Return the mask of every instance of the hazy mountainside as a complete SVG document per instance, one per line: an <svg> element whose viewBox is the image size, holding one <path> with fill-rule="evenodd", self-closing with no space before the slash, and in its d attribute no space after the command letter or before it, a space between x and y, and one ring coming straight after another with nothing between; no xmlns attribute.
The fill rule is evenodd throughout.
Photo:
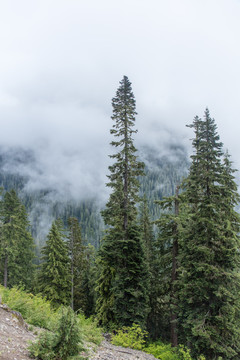
<svg viewBox="0 0 240 360"><path fill-rule="evenodd" d="M145 147L140 150L140 158L145 164L145 176L140 179L140 194L141 198L145 193L147 198L151 216L153 221L160 216L160 207L153 202L157 200L161 200L164 196L172 196L175 192L176 186L181 184L183 178L187 175L189 164L188 156L184 148L180 146L179 147L173 146L169 148L169 156L159 154L155 152L149 147Z"/></svg>
<svg viewBox="0 0 240 360"><path fill-rule="evenodd" d="M18 148L12 148L10 149L0 149L0 185L6 190L15 189L18 193L26 207L31 225L31 230L36 243L37 247L41 247L45 242L46 236L53 220L59 217L62 218L65 224L70 216L76 217L80 221L83 236L86 241L98 247L100 239L104 231L104 224L99 211L104 207L104 203L99 200L98 194L94 197L88 197L87 193L84 199L73 199L70 195L61 193L57 189L38 186L37 189L32 185L34 181L31 177L32 169L36 172L41 172L37 165L37 160L31 151ZM162 156L156 153L149 147L145 147L139 150L139 158L145 162L146 167L145 170L146 176L140 178L140 195L146 194L149 204L152 221L159 217L160 211L159 206L153 202L174 193L176 185L180 184L182 178L186 175L188 166L188 160L184 149L180 147L174 147L169 150L170 156Z"/></svg>

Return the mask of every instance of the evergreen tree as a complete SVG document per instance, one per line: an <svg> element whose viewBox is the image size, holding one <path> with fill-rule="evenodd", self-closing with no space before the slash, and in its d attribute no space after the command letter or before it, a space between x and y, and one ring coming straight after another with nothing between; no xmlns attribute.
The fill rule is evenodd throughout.
<svg viewBox="0 0 240 360"><path fill-rule="evenodd" d="M153 229L153 225L151 222L150 218L150 214L146 196L144 193L144 196L141 202L140 207L140 228L142 241L145 249L146 259L150 267L153 262L154 249L154 242L155 238Z"/></svg>
<svg viewBox="0 0 240 360"><path fill-rule="evenodd" d="M182 210L179 215L179 188L177 185L175 196L167 197L162 200L156 202L160 205L162 212L161 217L156 222L159 229L159 233L157 241L158 261L158 277L159 283L157 296L161 307L159 310L159 324L162 330L161 333L161 337L167 341L171 340L171 344L175 347L178 343L177 326L178 301L177 290L178 261L179 243L181 232L181 228L183 220L182 217L184 213Z"/></svg>
<svg viewBox="0 0 240 360"><path fill-rule="evenodd" d="M68 248L63 236L62 229L61 225L59 221L54 221L47 237L46 245L42 249L42 262L39 275L38 284L39 290L49 301L50 299L55 306L57 306L62 304L67 306L70 302L71 296L71 283L70 268L68 252Z"/></svg>
<svg viewBox="0 0 240 360"><path fill-rule="evenodd" d="M83 273L83 289L85 296L85 302L83 307L82 305L82 308L86 316L88 317L94 314L95 310L96 300L96 289L95 291L97 275L96 256L96 251L94 247L90 244L88 244L85 249L86 265L85 270Z"/></svg>
<svg viewBox="0 0 240 360"><path fill-rule="evenodd" d="M180 277L179 281L181 314L180 322L182 326L181 332L183 339L192 348L195 355L202 353L210 360L220 357L224 359L238 359L240 354L239 323L239 234L239 216L234 209L239 200L237 189L234 179L230 161L228 156L223 160L222 144L219 139L215 122L210 116L208 109L206 109L204 119L195 118L191 126L195 132L195 138L193 144L195 152L192 156L192 162L189 175L185 183L185 193L186 199L189 204L188 219L184 226L183 236L181 242L180 265L179 271Z"/></svg>
<svg viewBox="0 0 240 360"><path fill-rule="evenodd" d="M81 230L78 222L76 218L69 218L68 221L68 226L69 224L68 231L69 229L68 243L70 259L71 271L71 306L73 310L76 310L75 302L76 298L77 287L81 294L82 273L82 269L84 260L84 249L81 234Z"/></svg>
<svg viewBox="0 0 240 360"><path fill-rule="evenodd" d="M156 242L152 223L150 217L149 209L146 195L144 194L143 198L140 204L139 215L140 213L140 225L141 237L145 252L146 256L146 262L148 267L150 284L149 293L149 313L147 317L146 328L152 339L157 339L161 335L163 330L161 324L159 320L159 287L159 253Z"/></svg>
<svg viewBox="0 0 240 360"><path fill-rule="evenodd" d="M106 208L102 213L106 225L110 226L107 235L103 240L99 255L100 274L98 281L98 288L99 296L97 302L97 307L101 323L107 326L111 322L121 325L131 325L134 321L144 325L148 309L147 306L147 274L148 274L139 228L137 224L137 210L136 205L139 200L138 194L139 190L138 176L143 175L143 164L137 160L136 149L133 143L133 134L137 132L133 128L135 124L135 99L132 91L131 84L126 76L124 76L117 91L116 96L112 101L113 111L112 119L114 123L111 133L116 139L110 144L120 150L118 152L109 156L116 161L109 168L110 172L108 185L112 190Z"/></svg>
<svg viewBox="0 0 240 360"><path fill-rule="evenodd" d="M15 191L13 190L5 193L3 200L1 203L1 244L0 248L1 250L2 266L1 270L3 274L3 283L5 287L11 287L15 285L24 286L29 289L31 286L34 268L33 264L34 252L33 253L34 245L33 239L29 231L29 224L25 208L19 199Z"/></svg>
<svg viewBox="0 0 240 360"><path fill-rule="evenodd" d="M92 283L93 271L93 259L92 248L84 245L81 234L81 230L77 219L72 217L68 219L69 228L68 243L70 259L71 269L71 306L74 311L80 309L87 315L93 314L94 300L94 295L92 289L94 287Z"/></svg>

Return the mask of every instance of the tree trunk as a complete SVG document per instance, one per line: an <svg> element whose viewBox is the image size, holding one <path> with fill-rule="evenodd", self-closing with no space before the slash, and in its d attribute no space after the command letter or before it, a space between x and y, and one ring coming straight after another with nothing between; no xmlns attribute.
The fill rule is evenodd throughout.
<svg viewBox="0 0 240 360"><path fill-rule="evenodd" d="M70 267L72 267L71 270L71 307L73 311L74 309L74 284L73 269L73 265Z"/></svg>
<svg viewBox="0 0 240 360"><path fill-rule="evenodd" d="M73 311L74 309L74 255L73 251L74 245L74 240L73 229L71 229L71 307Z"/></svg>
<svg viewBox="0 0 240 360"><path fill-rule="evenodd" d="M127 115L125 110L125 125L124 144L124 150L125 154L124 159L124 230L126 238L128 237L128 190L128 180L129 182L128 176L129 178L128 169L128 165L129 167L128 160L128 138L127 119Z"/></svg>
<svg viewBox="0 0 240 360"><path fill-rule="evenodd" d="M172 252L172 274L171 278L172 282L172 296L171 306L172 304L171 313L171 343L172 347L176 347L178 344L177 326L176 319L177 321L176 309L176 305L175 288L174 290L176 279L177 281L177 266L178 244L178 230L177 225L175 222L175 227L173 236L174 236ZM179 204L178 195L179 189L180 188L176 187L175 201L174 206L174 211L176 218L179 214Z"/></svg>
<svg viewBox="0 0 240 360"><path fill-rule="evenodd" d="M5 255L4 268L4 285L5 289L7 287L8 271L8 254Z"/></svg>

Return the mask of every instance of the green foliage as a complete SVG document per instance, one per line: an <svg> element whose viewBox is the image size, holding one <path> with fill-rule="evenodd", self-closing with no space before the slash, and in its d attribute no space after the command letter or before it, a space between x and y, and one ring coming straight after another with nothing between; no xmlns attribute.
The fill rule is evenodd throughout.
<svg viewBox="0 0 240 360"><path fill-rule="evenodd" d="M192 161L189 174L184 184L184 195L186 203L186 219L183 223L183 229L180 243L179 264L179 316L178 323L180 328L179 333L182 343L189 343L194 356L203 353L208 360L216 359L220 356L227 360L240 358L240 332L239 328L240 316L239 292L240 288L239 275L240 255L239 251L240 243L239 239L240 219L235 210L235 205L240 201L229 157L224 157L222 149L223 145L220 141L215 122L210 116L208 109L206 109L203 120L196 117L190 127L194 128L195 136L193 143L194 153L191 157Z"/></svg>
<svg viewBox="0 0 240 360"><path fill-rule="evenodd" d="M109 179L107 186L113 189L105 208L102 213L105 222L110 228L107 233L102 242L99 254L99 275L97 283L98 298L97 301L97 310L101 325L109 327L109 323L121 326L127 326L131 325L135 322L144 325L146 320L148 309L148 271L145 259L144 251L139 230L137 223L137 203L139 200L139 186L138 177L143 175L143 170L144 164L138 161L136 154L136 149L133 142L133 135L137 131L133 129L135 125L135 101L130 82L125 75L116 93L116 97L112 99L113 114L112 118L114 122L113 127L110 132L114 135L115 139L110 144L119 151L109 156L116 161L109 168L110 172Z"/></svg>
<svg viewBox="0 0 240 360"><path fill-rule="evenodd" d="M97 276L96 253L96 249L90 244L88 244L85 249L86 264L85 268L83 272L83 284L82 288L84 292L85 296L85 298L84 296L85 302L81 308L85 315L88 317L94 314L95 314L96 298L96 280Z"/></svg>
<svg viewBox="0 0 240 360"><path fill-rule="evenodd" d="M8 305L12 309L21 313L26 322L32 325L40 327L51 330L55 327L56 322L58 319L59 315L58 311L52 309L51 303L39 295L33 295L15 287L8 289L0 285L0 294L2 298L2 302Z"/></svg>
<svg viewBox="0 0 240 360"><path fill-rule="evenodd" d="M178 355L176 351L174 350L173 349L170 344L167 344L167 345L160 342L156 342L156 343L149 344L148 346L144 348L144 351L150 354L151 354L158 359L165 360L179 360L181 359Z"/></svg>
<svg viewBox="0 0 240 360"><path fill-rule="evenodd" d="M123 328L119 330L118 329L116 334L112 336L112 344L116 345L117 346L129 347L133 349L139 350L143 349L146 342L146 340L147 332L141 329L141 328L138 324L134 324L130 327L123 327Z"/></svg>
<svg viewBox="0 0 240 360"><path fill-rule="evenodd" d="M158 341L150 344L146 347L143 350L148 353L151 354L158 359L165 360L194 360L191 355L190 351L191 350L186 347L182 345L180 345L174 348L170 346L172 345L170 344L165 344ZM200 355L196 360L206 360L204 356Z"/></svg>
<svg viewBox="0 0 240 360"><path fill-rule="evenodd" d="M88 316L94 313L95 297L94 289L95 273L95 250L93 246L84 244L81 234L81 229L77 219L72 217L68 219L68 233L67 242L69 254L70 262L71 288L71 306L75 311L80 310L84 312Z"/></svg>
<svg viewBox="0 0 240 360"><path fill-rule="evenodd" d="M163 211L160 218L154 223L157 225L159 233L156 241L155 252L157 252L157 258L156 262L158 267L156 274L158 281L156 288L156 297L158 300L157 316L161 339L165 341L171 340L172 346L176 346L178 342L178 338L176 329L177 323L177 280L178 261L179 241L181 234L182 219L183 213L181 207L179 212L179 203L180 201L177 186L175 196L168 197L156 202Z"/></svg>
<svg viewBox="0 0 240 360"><path fill-rule="evenodd" d="M77 317L74 313L70 307L66 308L62 308L62 312L56 329L54 333L48 332L47 331L40 334L36 342L32 343L29 348L30 354L36 358L44 360L66 360L73 356L77 356L82 349L83 351L82 340L82 335L81 335Z"/></svg>
<svg viewBox="0 0 240 360"><path fill-rule="evenodd" d="M62 218L67 227L68 217L76 217L81 225L82 235L83 239L86 239L97 248L99 247L99 239L103 236L104 226L103 221L99 212L99 205L96 198L79 201L71 199L64 201L53 201L53 196L50 189L38 190L28 192L26 184L28 179L19 173L7 173L4 165L13 159L18 159L20 167L27 167L32 161L34 156L29 150L17 149L11 149L10 154L1 150L0 165L0 185L8 191L14 188L21 196L21 200L29 214L31 213L31 231L37 247L36 254L39 257L41 247L45 245L46 237L46 228L42 223L48 223L50 219ZM171 159L166 156L159 156L150 146L139 149L141 154L141 160L146 162L146 176L139 178L140 186L140 196L146 193L149 205L151 217L154 220L160 217L159 207L154 204L155 200L160 199L164 196L173 195L174 187L181 182L181 178L185 175L189 164L185 153L185 149L178 146L171 146ZM36 262L40 261L36 258Z"/></svg>
<svg viewBox="0 0 240 360"><path fill-rule="evenodd" d="M103 339L102 334L102 330L101 328L97 326L97 320L91 317L87 318L86 319L85 315L80 313L80 314L76 315L78 316L78 322L82 332L83 340L87 343L93 343L99 346Z"/></svg>
<svg viewBox="0 0 240 360"><path fill-rule="evenodd" d="M124 326L131 326L135 321L144 327L148 309L147 304L148 295L147 291L148 287L148 270L147 265L144 260L144 253L142 243L140 242L138 228L129 226L128 235L127 240L121 237L122 233L112 229L106 237L103 245L99 252L100 257L99 261L101 266L97 289L99 296L97 302L97 310L101 325L109 328L109 325L114 325L119 327Z"/></svg>
<svg viewBox="0 0 240 360"><path fill-rule="evenodd" d="M119 346L127 347L138 350L141 350L147 353L151 354L155 357L162 360L193 360L190 353L190 349L189 349L182 345L180 345L176 348L171 347L171 344L165 344L159 341L157 342L151 343L146 346L146 340L148 333L142 329L138 324L133 324L133 327L124 327L116 332L116 334L112 336L112 344ZM205 357L202 355L196 359L199 360L205 360Z"/></svg>
<svg viewBox="0 0 240 360"><path fill-rule="evenodd" d="M42 257L43 262L40 269L38 281L38 290L49 300L56 306L62 305L66 305L70 304L71 288L70 265L69 263L68 250L67 246L64 240L62 225L59 221L54 221L48 235L48 238L45 246L43 247L42 252L43 256Z"/></svg>
<svg viewBox="0 0 240 360"><path fill-rule="evenodd" d="M165 197L172 196L174 195L176 186L182 183L183 178L188 175L189 162L185 153L185 149L172 148L168 156L162 156L150 148L141 149L141 158L145 163L145 176L139 178L140 186L140 196L143 197L146 195L148 203L149 211L152 220L159 219L162 213L160 207L156 204L156 200L161 200Z"/></svg>
<svg viewBox="0 0 240 360"><path fill-rule="evenodd" d="M105 240L104 249L100 248L98 255L97 262L98 274L96 292L97 290L97 296L96 305L98 322L103 326L108 329L114 328L115 317L113 309L114 303L114 295L112 285L113 280L115 276L115 269L110 261L111 253L107 248L112 248L111 244L107 244L106 239ZM103 252L103 254L100 253Z"/></svg>
<svg viewBox="0 0 240 360"><path fill-rule="evenodd" d="M56 338L55 334L47 331L41 333L35 343L30 344L28 348L31 357L44 360L51 360L56 359L55 352L54 354L53 348L55 344L56 340Z"/></svg>
<svg viewBox="0 0 240 360"><path fill-rule="evenodd" d="M84 247L81 234L81 230L77 219L72 217L68 221L68 238L67 242L69 254L70 262L71 284L71 305L72 309L76 311L80 308L83 308L85 302L85 292L83 288L83 280L86 267L86 263L85 250L85 245Z"/></svg>
<svg viewBox="0 0 240 360"><path fill-rule="evenodd" d="M0 200L0 234L1 232L0 241L0 275L4 285L9 287L20 284L26 288L31 288L34 268L33 264L34 252L33 253L34 245L33 239L29 231L29 224L25 207L23 206L14 189L4 194L3 200Z"/></svg>
<svg viewBox="0 0 240 360"><path fill-rule="evenodd" d="M61 308L57 309L57 310L52 307L50 302L43 298L39 295L35 295L26 292L20 289L15 288L7 289L0 285L0 294L3 303L7 304L10 308L21 313L23 317L27 323L35 326L47 329L51 331L55 331L59 322L60 317L62 316L61 312ZM102 332L101 328L97 327L97 321L91 318L87 318L82 314L77 314L77 320L78 326L81 330L82 337L85 342L92 343L99 345L102 340Z"/></svg>
<svg viewBox="0 0 240 360"><path fill-rule="evenodd" d="M162 242L153 235L153 224L150 222L149 211L145 194L142 203L141 201L140 210L140 217L141 235L145 249L147 264L150 276L149 303L150 310L147 319L147 330L152 340L156 340L161 336L162 339L169 339L169 320L170 316L169 311L169 285L171 277L171 269L170 265L171 261L171 255L166 258L166 252L168 255L172 248L171 243L171 236L167 236L166 244L163 246Z"/></svg>
<svg viewBox="0 0 240 360"><path fill-rule="evenodd" d="M138 177L144 175L144 164L138 161L136 154L137 150L134 145L133 138L133 134L138 131L133 129L135 125L136 103L130 82L126 76L124 76L116 93L116 97L112 98L112 104L113 112L112 119L114 122L113 128L109 132L114 135L115 140L110 143L114 148L118 148L118 152L109 156L116 161L109 167L110 175L108 175L109 181L106 185L114 190L110 195L109 200L106 205L106 209L102 211L102 215L106 224L114 227L118 226L126 232L128 223L135 220L137 213L136 204L139 200L139 184Z"/></svg>

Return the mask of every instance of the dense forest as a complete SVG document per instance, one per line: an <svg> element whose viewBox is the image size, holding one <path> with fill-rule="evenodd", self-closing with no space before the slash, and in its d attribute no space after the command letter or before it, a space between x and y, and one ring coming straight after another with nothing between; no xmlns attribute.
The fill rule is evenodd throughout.
<svg viewBox="0 0 240 360"><path fill-rule="evenodd" d="M217 130L217 125L206 108L203 118L195 117L189 126L193 131L192 154L189 160L181 147L173 149L176 159L171 161L166 157L160 157L152 152L151 148L137 149L134 142L136 113L136 102L129 79L124 76L112 101L112 126L111 131L113 151L106 186L111 190L106 204L100 204L91 198L80 201L69 199L61 201L55 197L52 190L29 192L26 185L29 179L20 175L3 171L0 176L2 187L0 206L0 284L10 288L17 286L50 300L54 308L64 305L70 305L74 311L81 311L87 316L95 316L99 325L109 332L136 324L148 332L151 341L171 342L172 347L177 347L181 344L189 348L194 359L240 359L240 323L239 234L240 218L236 210L239 200L230 154L224 152ZM13 155L20 165L35 161L29 151L1 151L0 165L2 169Z"/></svg>
<svg viewBox="0 0 240 360"><path fill-rule="evenodd" d="M81 225L81 230L83 238L88 242L98 248L101 237L102 238L105 227L100 211L104 208L105 204L90 196L82 199L75 199L69 196L63 198L53 189L28 190L28 186L29 178L21 174L19 170L23 167L31 168L32 164L36 160L33 153L20 148L0 149L0 186L7 191L14 189L24 205L27 211L31 225L30 229L33 236L38 254L40 249L45 243L47 233L51 226L52 221L60 217L66 226L69 217L76 217ZM155 220L160 216L161 208L155 204L155 201L174 194L175 188L182 180L184 176L186 176L189 165L189 161L185 150L181 147L177 148L173 147L170 150L174 160L170 160L166 157L155 153L151 147L138 149L139 156L145 163L144 176L139 177L140 189L140 197L147 196L151 220Z"/></svg>

